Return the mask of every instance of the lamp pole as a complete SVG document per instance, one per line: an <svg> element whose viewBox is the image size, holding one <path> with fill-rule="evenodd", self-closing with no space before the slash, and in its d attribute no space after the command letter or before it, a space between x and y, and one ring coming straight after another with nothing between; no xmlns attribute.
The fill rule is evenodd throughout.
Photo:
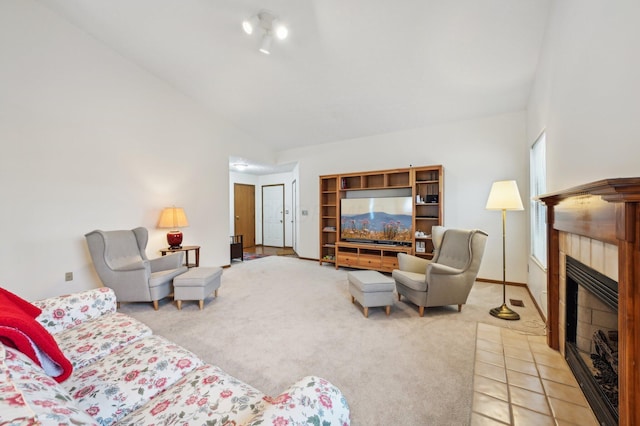
<svg viewBox="0 0 640 426"><path fill-rule="evenodd" d="M502 236L503 290L503 302L501 306L490 310L490 314L498 318L508 320L520 320L519 314L510 309L506 303L506 210L524 210L515 179L510 181L503 181L493 182L487 203L486 208L490 210L501 210L502 214Z"/></svg>

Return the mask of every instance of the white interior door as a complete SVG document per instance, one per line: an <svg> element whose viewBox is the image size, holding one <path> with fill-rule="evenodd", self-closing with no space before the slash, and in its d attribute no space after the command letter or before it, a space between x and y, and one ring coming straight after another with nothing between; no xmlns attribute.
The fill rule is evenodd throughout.
<svg viewBox="0 0 640 426"><path fill-rule="evenodd" d="M263 236L263 246L284 247L284 184L278 184L276 185L270 185L262 187Z"/></svg>
<svg viewBox="0 0 640 426"><path fill-rule="evenodd" d="M296 180L293 180L292 185L292 202L291 206L292 214L292 245L293 251L297 253L297 213L298 209L297 202L297 184Z"/></svg>

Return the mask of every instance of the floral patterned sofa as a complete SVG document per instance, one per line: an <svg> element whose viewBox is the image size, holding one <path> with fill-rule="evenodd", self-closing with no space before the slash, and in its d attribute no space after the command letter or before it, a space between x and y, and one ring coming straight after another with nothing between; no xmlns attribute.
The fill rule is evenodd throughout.
<svg viewBox="0 0 640 426"><path fill-rule="evenodd" d="M271 397L234 378L215 366L206 364L191 352L159 336L155 336L147 326L129 316L116 312L116 300L112 289L103 288L65 296L56 297L33 303L43 311L36 319L54 338L62 352L72 364L73 370L69 378L59 383L47 374L37 363L12 347L0 344L0 425L68 424L101 425L290 425L346 425L350 423L348 406L341 392L326 380L311 376L303 378L276 397Z"/></svg>

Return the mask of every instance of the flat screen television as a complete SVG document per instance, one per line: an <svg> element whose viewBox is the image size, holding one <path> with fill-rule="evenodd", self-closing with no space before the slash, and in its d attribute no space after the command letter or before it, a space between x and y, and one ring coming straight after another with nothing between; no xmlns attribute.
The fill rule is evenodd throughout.
<svg viewBox="0 0 640 426"><path fill-rule="evenodd" d="M412 197L373 197L371 198L346 198L341 200L341 208L340 212L341 220L341 241L366 242L384 244L410 244L412 237Z"/></svg>

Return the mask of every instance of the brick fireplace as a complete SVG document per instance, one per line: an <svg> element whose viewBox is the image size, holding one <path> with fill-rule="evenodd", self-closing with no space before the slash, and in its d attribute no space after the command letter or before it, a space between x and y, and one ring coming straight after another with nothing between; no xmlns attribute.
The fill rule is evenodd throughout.
<svg viewBox="0 0 640 426"><path fill-rule="evenodd" d="M589 328L589 332L578 331L576 336L566 336L573 326L567 326L567 286L566 265L569 257L605 276L607 280L617 282L617 311L613 308L607 312L595 302L587 302L596 306L596 313L589 312L588 316L596 316L607 325L596 324L607 333L617 328L618 412L620 425L640 425L640 375L637 370L640 366L640 178L620 178L599 181L539 197L547 207L548 260L548 306L547 321L549 346L561 352L569 362L573 351L567 341L575 340L579 342L592 333L593 324L577 326ZM576 377L582 386L582 380L576 373ZM569 324L575 321L570 318Z"/></svg>

